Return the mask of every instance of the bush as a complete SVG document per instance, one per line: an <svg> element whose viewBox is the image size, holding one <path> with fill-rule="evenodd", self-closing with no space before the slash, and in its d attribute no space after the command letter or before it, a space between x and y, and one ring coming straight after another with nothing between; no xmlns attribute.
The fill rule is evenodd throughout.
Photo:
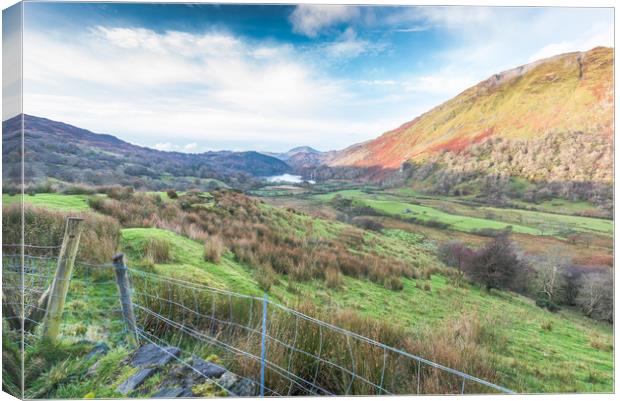
<svg viewBox="0 0 620 401"><path fill-rule="evenodd" d="M452 240L441 244L438 248L438 255L441 261L447 265L458 269L462 271L474 253L471 249L466 246L463 242Z"/></svg>
<svg viewBox="0 0 620 401"><path fill-rule="evenodd" d="M399 291L403 290L404 286L400 278L395 276L392 276L387 278L384 282L384 287L387 289L395 291Z"/></svg>
<svg viewBox="0 0 620 401"><path fill-rule="evenodd" d="M168 197L171 199L177 199L178 197L178 196L177 192L173 189L168 189L166 192Z"/></svg>
<svg viewBox="0 0 620 401"><path fill-rule="evenodd" d="M521 283L518 276L528 270L528 266L516 253L513 242L509 238L508 234L505 233L493 239L471 256L466 263L465 270L470 278L475 282L484 285L487 290L494 288L499 289L504 289L513 288L516 283Z"/></svg>
<svg viewBox="0 0 620 401"><path fill-rule="evenodd" d="M550 312L554 313L560 310L560 308L558 305L546 298L537 298L535 302L538 307L549 310Z"/></svg>
<svg viewBox="0 0 620 401"><path fill-rule="evenodd" d="M72 195L92 195L96 193L97 193L96 189L92 187L84 185L71 185L66 187L61 191L63 194Z"/></svg>
<svg viewBox="0 0 620 401"><path fill-rule="evenodd" d="M205 261L209 261L217 264L220 263L222 256L224 252L224 243L219 235L212 235L207 238L204 245L204 257Z"/></svg>
<svg viewBox="0 0 620 401"><path fill-rule="evenodd" d="M165 263L171 261L170 252L170 243L166 239L160 238L153 238L148 241L144 244L143 251L144 256L147 260L151 260L155 263Z"/></svg>
<svg viewBox="0 0 620 401"><path fill-rule="evenodd" d="M384 227L381 223L371 219L367 218L360 218L354 220L354 224L359 227L366 230L377 231L381 231Z"/></svg>

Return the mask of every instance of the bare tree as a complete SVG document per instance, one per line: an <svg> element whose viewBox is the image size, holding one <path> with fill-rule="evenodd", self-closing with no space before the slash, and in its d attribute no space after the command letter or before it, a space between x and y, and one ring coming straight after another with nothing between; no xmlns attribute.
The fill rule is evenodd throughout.
<svg viewBox="0 0 620 401"><path fill-rule="evenodd" d="M544 255L539 257L533 258L532 263L536 272L535 288L537 293L541 295L549 301L557 302L563 299L567 282L564 271L570 260L562 253L562 249L558 247L554 247Z"/></svg>
<svg viewBox="0 0 620 401"><path fill-rule="evenodd" d="M577 298L577 303L586 316L608 321L613 323L613 276L610 268L599 272L583 274L581 284Z"/></svg>

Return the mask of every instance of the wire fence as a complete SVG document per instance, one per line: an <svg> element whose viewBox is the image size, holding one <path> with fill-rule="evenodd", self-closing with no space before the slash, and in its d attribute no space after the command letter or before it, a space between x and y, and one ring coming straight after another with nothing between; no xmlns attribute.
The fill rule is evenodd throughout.
<svg viewBox="0 0 620 401"><path fill-rule="evenodd" d="M231 370L259 384L264 377L265 395L377 395L450 393L511 392L505 388L392 347L312 317L263 297L251 296L129 268L138 331L160 341L175 341L180 344L195 342L224 357Z"/></svg>
<svg viewBox="0 0 620 401"><path fill-rule="evenodd" d="M143 344L153 344L169 354L170 347L179 347L181 354L171 354L174 360L193 374L200 376L223 395L240 395L205 374L188 361L195 356L217 355L228 373L242 377L247 391L266 396L337 395L455 394L496 392L511 393L508 389L379 342L313 317L263 297L239 293L140 270L128 268L135 327L121 326ZM33 245L4 244L3 249L3 309L5 320L22 319L26 332L41 323L45 315L46 294L53 280L58 257L58 247L37 247ZM89 305L94 297L108 305L116 305L111 314L106 310L101 317L123 320L118 296L114 294L114 267L113 263L97 264L77 260L68 297L90 297Z"/></svg>

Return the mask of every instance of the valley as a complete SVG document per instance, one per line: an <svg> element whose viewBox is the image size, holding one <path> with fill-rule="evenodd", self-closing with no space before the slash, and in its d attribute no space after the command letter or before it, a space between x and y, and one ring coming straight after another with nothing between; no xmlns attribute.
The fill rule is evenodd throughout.
<svg viewBox="0 0 620 401"><path fill-rule="evenodd" d="M152 288L142 282L140 302L158 313L167 313L190 325L186 304L204 307L191 284L248 297L266 294L271 300L337 326L448 367L521 393L611 392L614 388L613 309L614 230L613 211L613 48L595 48L589 51L563 54L498 73L405 124L374 139L339 150L321 151L303 145L286 152L218 151L191 154L150 149L63 123L27 114L3 122L3 257L10 258L16 244L22 242L55 250L61 242L67 217L82 217L85 224L58 345L41 342L37 326L27 337L33 344L26 353L32 385L25 393L33 398L119 398L118 386L136 372L127 363L130 356L109 264L114 253L122 252L134 273L159 277ZM257 364L245 364L237 353L185 337L181 330L163 330L161 323L142 316L144 327L189 351L256 378ZM318 382L336 393L366 395L367 387L349 385L327 373L307 369L304 358L291 365L276 348L271 353L304 380ZM424 393L455 392L454 384L430 371L422 375ZM150 396L165 388L166 378L161 371L142 383L130 396ZM82 360L89 346L102 342L111 349L100 366ZM291 321L277 320L278 333L297 344L299 334ZM313 353L322 355L314 333L306 332L299 341ZM15 388L20 375L9 367L4 376L4 388ZM195 396L221 395L215 388L199 386L188 390ZM362 348L349 362L377 357L368 349ZM177 279L189 284L189 290L174 292L170 286ZM217 330L196 324L195 329L219 338ZM19 352L9 340L2 344L8 356ZM286 392L286 386L270 375L268 384ZM235 313L256 321L252 307ZM383 378L381 369L369 363L369 374ZM332 354L351 345L334 340ZM29 255L33 260L54 258L45 253ZM235 303L216 305L228 309L232 320ZM249 336L234 343L254 344ZM402 394L413 387L396 387ZM20 183L22 162L26 172Z"/></svg>

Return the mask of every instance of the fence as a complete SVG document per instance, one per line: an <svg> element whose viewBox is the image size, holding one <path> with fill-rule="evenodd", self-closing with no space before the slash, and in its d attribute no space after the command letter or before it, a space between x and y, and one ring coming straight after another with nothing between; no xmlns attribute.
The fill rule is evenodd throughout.
<svg viewBox="0 0 620 401"><path fill-rule="evenodd" d="M154 344L166 352L169 346L179 347L181 355L172 355L175 361L198 374L204 375L186 361L189 356L215 354L222 358L222 364L237 375L244 377L249 386L262 396L329 395L377 395L451 393L456 394L491 392L510 393L508 389L379 342L321 320L263 297L239 293L126 267L121 254L116 256L113 263L98 265L75 262L81 272L81 282L71 278L72 263L62 263L66 258L62 251L65 247L39 247L3 244L3 305L6 319L17 319L23 331L28 332L43 321L43 334L49 333L51 297L64 295L54 295L54 284L61 280L71 280L83 286L103 285L112 286L112 271L119 291L120 306L117 317L122 318L129 343ZM229 395L239 395L206 376L205 379ZM102 271L108 272L108 280L92 280L89 275ZM24 252L8 252L14 248ZM58 270L64 275L59 279Z"/></svg>

